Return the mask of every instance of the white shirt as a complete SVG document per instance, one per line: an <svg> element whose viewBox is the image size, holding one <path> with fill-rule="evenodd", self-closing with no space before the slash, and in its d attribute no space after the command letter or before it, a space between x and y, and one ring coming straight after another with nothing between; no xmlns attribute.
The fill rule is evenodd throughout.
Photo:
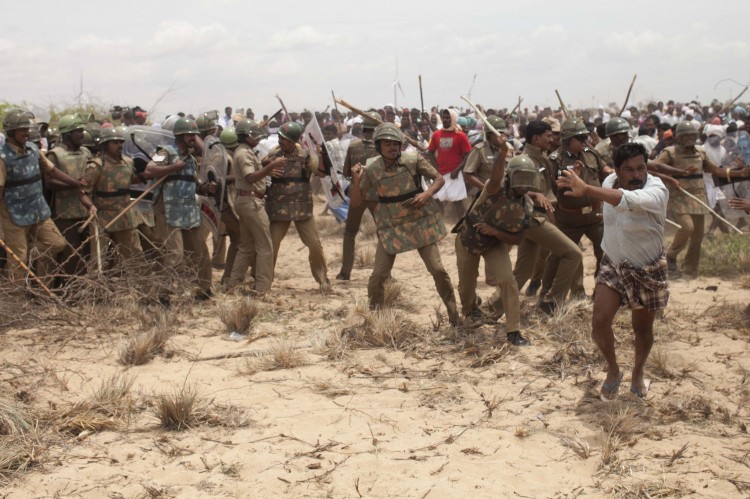
<svg viewBox="0 0 750 499"><path fill-rule="evenodd" d="M669 192L660 178L648 174L646 184L641 189L631 190L619 189L623 194L621 202L616 206L604 202L603 211L604 232L601 246L604 253L618 266L626 260L638 269L653 262L663 253L664 239L664 230ZM617 178L616 174L610 174L601 185L605 188L612 188Z"/></svg>
<svg viewBox="0 0 750 499"><path fill-rule="evenodd" d="M218 125L222 127L224 129L226 129L234 127L234 123L232 117L224 115L222 115L218 120Z"/></svg>

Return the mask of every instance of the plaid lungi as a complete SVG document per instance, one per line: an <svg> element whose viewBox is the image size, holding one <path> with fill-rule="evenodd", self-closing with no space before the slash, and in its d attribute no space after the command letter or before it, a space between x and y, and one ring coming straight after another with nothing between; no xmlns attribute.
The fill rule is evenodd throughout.
<svg viewBox="0 0 750 499"><path fill-rule="evenodd" d="M605 253L601 261L599 273L596 279L597 283L603 284L618 292L621 298L621 305L626 305L631 309L646 309L652 312L666 307L669 296L669 287L667 279L667 266L665 253L653 262L641 268L636 268L626 260L617 267Z"/></svg>

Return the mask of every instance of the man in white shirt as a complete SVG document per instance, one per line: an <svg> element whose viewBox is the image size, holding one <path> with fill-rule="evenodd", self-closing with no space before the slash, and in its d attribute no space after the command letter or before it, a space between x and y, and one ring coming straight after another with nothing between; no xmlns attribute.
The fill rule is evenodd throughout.
<svg viewBox="0 0 750 499"><path fill-rule="evenodd" d="M623 373L617 364L612 323L620 306L627 305L631 310L631 321L635 336L635 357L631 380L631 392L639 398L646 398L649 382L643 378L643 370L653 343L653 325L657 312L666 307L669 295L666 257L664 251L664 229L669 192L661 180L649 174L646 166L647 156L642 144L626 143L614 151L615 173L606 178L601 188L584 183L572 170L563 171L565 176L558 179L558 187L572 189L564 194L578 197L589 196L603 201L604 234L601 246L604 253L596 283L592 324L592 336L608 364L608 373L600 392L601 399L606 402L616 400Z"/></svg>
<svg viewBox="0 0 750 499"><path fill-rule="evenodd" d="M232 107L225 107L225 115L220 117L218 121L218 125L223 129L234 128L234 122L232 116Z"/></svg>

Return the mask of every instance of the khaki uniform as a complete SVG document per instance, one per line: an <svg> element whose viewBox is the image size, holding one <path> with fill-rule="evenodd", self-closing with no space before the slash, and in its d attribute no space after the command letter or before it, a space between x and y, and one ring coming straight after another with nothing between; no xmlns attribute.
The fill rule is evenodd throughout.
<svg viewBox="0 0 750 499"><path fill-rule="evenodd" d="M238 216L234 208L234 199L236 196L236 188L235 184L226 185L224 210L221 214L221 225L226 232L226 236L220 238L218 246L214 253L213 265L217 264L216 258L218 250L218 255L223 257L224 271L221 280L222 284L229 282L236 257L238 253L241 236L240 233L240 224ZM232 152L228 150L227 165L227 176L234 176L234 172ZM228 237L229 243L227 248L225 242Z"/></svg>
<svg viewBox="0 0 750 499"><path fill-rule="evenodd" d="M262 168L261 163L256 154L249 145L243 143L238 146L233 155L233 166L236 178L234 192L230 192L231 203L237 213L240 236L239 246L227 284L231 286L244 282L248 268L253 266L255 281L254 289L259 292L270 291L274 276L274 250L270 233L270 223L265 208L264 194L266 189L265 179L261 179L253 184L247 183L246 176L256 172Z"/></svg>
<svg viewBox="0 0 750 499"><path fill-rule="evenodd" d="M35 145L28 143L22 148L18 148L7 141L0 149L0 185L3 189L0 205L0 227L4 242L21 261L28 264L28 245L30 240L42 255L36 267L36 274L41 277L46 276L54 265L55 258L65 247L65 241L50 217L51 213L42 193L41 173L49 173L54 167L39 151ZM8 254L6 268L11 282L24 280L25 272L12 257ZM16 195L15 191L23 191Z"/></svg>
<svg viewBox="0 0 750 499"><path fill-rule="evenodd" d="M341 272L343 274L349 275L353 268L356 237L358 233L364 213L368 210L372 213L373 203L364 203L356 208L350 206L347 213L343 241ZM348 148L344 164L344 176L351 177L351 166L359 163L363 168L369 158L379 156L372 141L368 141L356 140L351 142Z"/></svg>
<svg viewBox="0 0 750 499"><path fill-rule="evenodd" d="M326 261L313 214L312 191L310 183L311 175L318 170L318 160L316 156L310 155L297 144L295 153L285 156L287 160L282 178L272 178L272 183L266 194L266 209L270 223L270 232L273 245L274 266L277 260L281 242L293 221L301 241L308 247L310 269L315 280L320 284L328 284ZM278 146L269 152L269 157L276 157L284 154Z"/></svg>
<svg viewBox="0 0 750 499"><path fill-rule="evenodd" d="M403 153L394 166L387 166L381 156L369 159L360 182L360 189L365 201L378 202L373 211L378 233L379 244L376 251L374 269L368 283L368 295L370 308L383 307L385 282L389 275L395 261L396 254L416 249L433 278L438 292L445 305L452 324L459 320L454 292L449 275L442 264L436 243L446 235L444 222L434 199L430 199L424 207L418 208L403 204L422 192L420 177L433 180L440 174L422 156L411 153Z"/></svg>
<svg viewBox="0 0 750 499"><path fill-rule="evenodd" d="M517 199L509 193L507 183L499 192L491 196L483 190L474 204L461 223L455 245L459 278L458 289L464 315L469 316L477 307L476 288L480 256L485 260L486 284L497 286L496 292L503 304L506 311L506 332L520 331L520 307L519 290L512 269L508 245L495 238L478 233L474 227L476 223L484 222L499 230L516 234L523 233L529 226L533 212L533 203L527 195Z"/></svg>
<svg viewBox="0 0 750 499"><path fill-rule="evenodd" d="M87 211L80 201L80 192L75 189L54 190L53 197L53 215L55 223L68 244L57 258L63 266L63 272L69 275L81 273L85 270L85 261L78 257L88 257L88 248L83 246L89 234L88 230L79 233L79 229L87 217ZM76 151L70 149L64 143L60 143L47 153L47 157L53 165L73 178L78 179L82 178L87 164L91 157L91 152L83 146Z"/></svg>
<svg viewBox="0 0 750 499"><path fill-rule="evenodd" d="M154 231L155 237L162 247L163 252L158 261L166 268L172 268L180 263L183 257L187 259L192 267L196 268L198 273L197 285L202 292L210 292L212 272L209 253L205 236L201 228L201 218L195 195L197 167L193 155L184 156L180 157L186 164L183 169L170 175L156 191L154 205Z"/></svg>
<svg viewBox="0 0 750 499"><path fill-rule="evenodd" d="M539 298L543 301L562 303L566 298L582 260L582 254L580 248L568 238L548 220L543 208L535 207L535 214L521 244L518 249L518 255L514 270L514 274L519 289L523 288L533 272L534 266L539 256L540 248L545 248L560 258L560 265L548 292ZM554 181L551 171L552 166L545 154L542 150L528 143L523 150L534 162L540 172L542 179L542 191L550 202L557 202L551 187ZM487 307L496 312L501 311L499 298L496 292Z"/></svg>
<svg viewBox="0 0 750 499"><path fill-rule="evenodd" d="M572 197L564 195L564 190L559 190L554 183L553 188L558 201L555 214L555 224L560 231L578 245L584 235L592 242L596 261L595 276L598 275L600 263L603 255L601 244L603 233L602 203L594 198L586 197ZM555 178L561 175L561 172L578 161L584 164L579 177L590 186L601 187L605 165L595 151L587 147L578 155L574 155L563 146L549 157L552 167L552 173ZM541 289L546 290L554 279L559 267L559 256L551 255L547 260L544 277L545 286ZM575 296L586 294L583 285L583 266L578 269L575 283L570 291Z"/></svg>
<svg viewBox="0 0 750 499"><path fill-rule="evenodd" d="M134 169L132 159L123 157L114 159L106 155L89 162L84 172L84 178L88 179L92 186L90 190L92 200L97 209L97 215L98 221L102 227L107 225L130 203L130 187ZM121 257L126 260L142 255L142 250L136 230L137 224L135 215L131 209L116 221L107 231L107 235L115 242L117 250ZM92 252L96 251L95 242L92 238Z"/></svg>
<svg viewBox="0 0 750 499"><path fill-rule="evenodd" d="M611 167L614 167L613 153L614 153L612 145L610 139L604 139L599 142L595 147L595 151L600 157L604 164Z"/></svg>
<svg viewBox="0 0 750 499"><path fill-rule="evenodd" d="M682 226L676 233L671 246L667 253L667 259L674 260L687 246L687 251L682 269L689 274L697 274L699 265L702 241L704 236L705 216L709 211L699 203L673 187L668 185L669 193L669 202L668 206L674 217L676 223ZM678 169L685 171L692 167L696 167L698 172L682 177L675 177L683 189L708 204L703 173L705 169L710 168L714 164L707 157L704 151L696 148L688 150L680 146L671 146L664 149L658 156L657 160Z"/></svg>

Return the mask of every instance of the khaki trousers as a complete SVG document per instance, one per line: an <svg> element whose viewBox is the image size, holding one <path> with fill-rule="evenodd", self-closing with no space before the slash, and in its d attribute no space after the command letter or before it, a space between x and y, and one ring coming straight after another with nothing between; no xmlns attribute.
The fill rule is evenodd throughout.
<svg viewBox="0 0 750 499"><path fill-rule="evenodd" d="M238 196L235 201L235 211L237 212L240 237L238 248L227 284L233 286L244 282L248 268L252 266L255 279L254 289L259 292L266 292L270 290L274 277L274 248L271 237L270 224L266 210L264 200L250 197Z"/></svg>
<svg viewBox="0 0 750 499"><path fill-rule="evenodd" d="M224 271L221 279L221 283L225 283L229 281L234 263L238 252L240 241L240 227L239 220L232 209L227 207L221 216L222 225L227 235L220 237L219 241L218 250L223 259ZM217 254L215 250L212 264L217 264L216 258ZM229 247L225 246L227 238L229 241Z"/></svg>
<svg viewBox="0 0 750 499"><path fill-rule="evenodd" d="M442 265L439 249L434 243L418 249L419 254L423 261L428 271L432 276L437 290L447 310L450 320L457 320L458 314L454 290L449 275ZM385 282L389 278L396 256L388 253L379 242L376 251L373 271L368 282L368 289L369 307L374 308L381 308L384 303L384 296Z"/></svg>
<svg viewBox="0 0 750 499"><path fill-rule="evenodd" d="M162 254L159 259L162 266L167 269L172 268L180 264L184 257L190 266L197 270L197 284L201 291L206 292L210 290L212 273L209 250L207 246L205 232L200 226L189 229L183 229L171 227L167 224L163 206L159 203L154 205L154 232L157 240L162 241Z"/></svg>
<svg viewBox="0 0 750 499"><path fill-rule="evenodd" d="M355 256L355 240L361 225L362 218L365 212L368 208L363 205L355 208L350 205L348 210L343 239L342 261L341 266L341 273L350 274L352 270Z"/></svg>
<svg viewBox="0 0 750 499"><path fill-rule="evenodd" d="M558 222L557 225L558 229L577 245L584 235L592 242L594 253L596 259L595 276L598 275L600 263L603 255L601 247L601 243L603 235L603 222L599 222L585 225L574 225ZM556 255L550 255L547 261L544 273L544 285L542 289L545 290L551 285L559 269L560 257ZM583 287L583 267L581 263L576 272L575 279L571 286L570 292L574 296L581 296L585 294L585 290Z"/></svg>
<svg viewBox="0 0 750 499"><path fill-rule="evenodd" d="M496 292L504 305L506 316L506 332L519 331L521 317L519 291L513 272L508 246L502 243L485 251L480 255L472 254L461 242L457 236L455 244L459 279L458 290L462 308L462 312L466 317L475 309L477 300L476 291L477 279L479 271L480 256L485 260L485 274L487 284L497 286Z"/></svg>
<svg viewBox="0 0 750 499"><path fill-rule="evenodd" d="M671 246L666 256L671 259L676 259L680 252L687 246L687 252L684 261L682 270L689 274L697 274L701 253L701 247L704 235L705 223L705 215L696 215L675 213L675 222L683 227L675 233L675 235Z"/></svg>
<svg viewBox="0 0 750 499"><path fill-rule="evenodd" d="M79 233L78 230L84 223L86 219L55 219L54 222L67 244L58 256L58 263L63 266L63 272L68 275L80 275L86 272L86 260L89 256L88 245L84 244L89 236L89 228L84 229L83 233Z"/></svg>
<svg viewBox="0 0 750 499"><path fill-rule="evenodd" d="M308 259L313 278L320 284L328 282L327 273L327 266L322 246L316 226L314 216L306 220L293 221L301 241L307 246L309 253ZM278 256L280 245L288 230L292 222L290 221L272 221L270 224L270 231L273 248L273 261L275 266Z"/></svg>
<svg viewBox="0 0 750 499"><path fill-rule="evenodd" d="M121 261L127 261L136 258L142 258L143 252L138 234L136 229L128 229L107 233L100 229L100 245L103 252L105 248L107 238L111 239L115 244L115 248ZM91 261L94 267L96 264L96 240L92 237L90 241Z"/></svg>
<svg viewBox="0 0 750 499"><path fill-rule="evenodd" d="M65 241L57 228L50 218L30 226L22 227L13 223L4 203L0 201L0 225L3 231L4 242L13 253L28 266L28 244L30 240L35 248L40 252L41 256L37 264L35 273L40 277L47 276L56 265L55 258L65 247ZM12 257L8 254L6 265L7 274L11 282L24 280L26 273Z"/></svg>
<svg viewBox="0 0 750 499"><path fill-rule="evenodd" d="M546 220L542 222L537 218L533 218L529 229L525 230L523 240L519 246L517 259L513 273L517 284L518 289L522 289L531 275L541 248L547 248L552 255L560 256L560 262L557 273L548 292L540 296L541 301L554 301L558 304L564 302L574 280L579 266L582 261L582 253L579 247L563 234L557 227ZM484 313L492 318L498 318L504 314L503 302L499 292L495 291L482 308Z"/></svg>

